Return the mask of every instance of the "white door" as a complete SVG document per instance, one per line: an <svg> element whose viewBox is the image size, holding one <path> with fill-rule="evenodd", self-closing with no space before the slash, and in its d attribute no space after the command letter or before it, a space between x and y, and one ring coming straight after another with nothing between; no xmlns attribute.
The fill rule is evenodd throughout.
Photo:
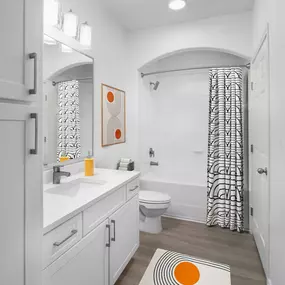
<svg viewBox="0 0 285 285"><path fill-rule="evenodd" d="M0 284L15 285L39 285L41 280L41 263L42 217L42 149L38 140L38 136L41 130L36 131L36 125L40 126L39 119L39 109L25 105L0 103L0 189L1 193L0 206L0 225L1 229L0 242Z"/></svg>
<svg viewBox="0 0 285 285"><path fill-rule="evenodd" d="M41 71L41 61L43 30L43 23L42 1L36 0L2 0L0 6L0 33L1 37L0 54L0 98L25 101L36 101L39 95L41 82L38 75Z"/></svg>
<svg viewBox="0 0 285 285"><path fill-rule="evenodd" d="M108 248L107 246L108 240L107 219L76 245L47 268L43 272L43 285L108 285Z"/></svg>
<svg viewBox="0 0 285 285"><path fill-rule="evenodd" d="M110 285L116 284L115 283L130 260L138 248L139 246L139 208L138 195L137 195L110 217L111 231L110 263Z"/></svg>
<svg viewBox="0 0 285 285"><path fill-rule="evenodd" d="M269 245L269 160L269 76L269 47L268 34L266 34L258 51L252 62L251 71L252 89L249 99L249 141L253 148L250 159L251 206L253 207L253 213L251 223L251 229L255 239L265 272L268 273Z"/></svg>

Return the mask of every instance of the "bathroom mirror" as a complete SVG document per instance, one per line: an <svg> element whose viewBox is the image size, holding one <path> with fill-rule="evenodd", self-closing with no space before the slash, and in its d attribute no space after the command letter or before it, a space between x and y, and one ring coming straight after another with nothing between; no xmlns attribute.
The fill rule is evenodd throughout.
<svg viewBox="0 0 285 285"><path fill-rule="evenodd" d="M47 167L60 163L67 164L80 161L87 157L89 152L93 156L93 59L45 35L43 59L44 98L43 103L43 120L44 126L43 130L44 150L44 165Z"/></svg>

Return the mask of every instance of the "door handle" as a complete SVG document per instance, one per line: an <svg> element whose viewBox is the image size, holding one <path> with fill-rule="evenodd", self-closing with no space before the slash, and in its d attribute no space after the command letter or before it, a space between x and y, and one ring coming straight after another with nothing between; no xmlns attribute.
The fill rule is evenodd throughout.
<svg viewBox="0 0 285 285"><path fill-rule="evenodd" d="M266 167L264 169L262 168L258 168L257 170L258 174L262 174L260 175L264 174L268 175L268 171Z"/></svg>
<svg viewBox="0 0 285 285"><path fill-rule="evenodd" d="M110 225L106 225L106 227L108 230L108 243L106 243L106 247L110 247L111 245L110 231Z"/></svg>
<svg viewBox="0 0 285 285"><path fill-rule="evenodd" d="M30 116L30 118L35 120L35 147L34 149L30 149L30 154L37 155L38 153L38 114L36 113L31 113Z"/></svg>
<svg viewBox="0 0 285 285"><path fill-rule="evenodd" d="M57 247L61 246L61 245L67 241L76 234L77 234L78 231L76 230L72 230L70 234L70 235L60 242L55 242L53 245Z"/></svg>
<svg viewBox="0 0 285 285"><path fill-rule="evenodd" d="M29 90L29 94L32 95L33 95L37 94L37 78L38 80L37 72L38 74L37 69L37 64L38 58L37 53L30 53L29 55L29 59L33 59L34 61L34 88Z"/></svg>
<svg viewBox="0 0 285 285"><path fill-rule="evenodd" d="M115 220L111 220L111 223L114 225L113 230L114 228L113 234L113 238L110 240L115 241L116 241L116 224Z"/></svg>

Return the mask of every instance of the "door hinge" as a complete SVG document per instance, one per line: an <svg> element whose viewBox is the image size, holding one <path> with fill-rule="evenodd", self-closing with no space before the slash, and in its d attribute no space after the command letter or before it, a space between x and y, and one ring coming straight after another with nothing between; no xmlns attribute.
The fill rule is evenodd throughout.
<svg viewBox="0 0 285 285"><path fill-rule="evenodd" d="M46 94L45 97L45 101L48 101L48 98Z"/></svg>
<svg viewBox="0 0 285 285"><path fill-rule="evenodd" d="M251 153L255 152L254 151L254 147L253 144L251 144L250 149Z"/></svg>
<svg viewBox="0 0 285 285"><path fill-rule="evenodd" d="M254 82L251 82L251 89L253 92L254 88Z"/></svg>
<svg viewBox="0 0 285 285"><path fill-rule="evenodd" d="M253 216L254 212L254 210L252 206L250 209L250 215Z"/></svg>
<svg viewBox="0 0 285 285"><path fill-rule="evenodd" d="M47 137L45 135L44 139L44 143L48 142L47 141Z"/></svg>

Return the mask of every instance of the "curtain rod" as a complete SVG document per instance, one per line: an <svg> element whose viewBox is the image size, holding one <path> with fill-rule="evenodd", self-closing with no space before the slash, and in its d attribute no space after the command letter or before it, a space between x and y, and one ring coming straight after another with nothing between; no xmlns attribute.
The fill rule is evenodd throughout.
<svg viewBox="0 0 285 285"><path fill-rule="evenodd" d="M56 83L56 81L52 81L53 86L57 85L57 84L70 81L74 80L81 81L89 80L93 80L93 77L87 77L85 78L73 79L69 79L61 81L57 81Z"/></svg>
<svg viewBox="0 0 285 285"><path fill-rule="evenodd" d="M220 66L212 66L200 67L186 68L182 69L168 70L160 71L145 73L141 73L141 76L142 78L146 76L154 75L159 74L163 74L173 72L185 71L196 70L210 69L215 68L225 68L240 67L244 67L250 69L251 64L249 62L248 64L242 65L238 65L224 66L226 65Z"/></svg>

